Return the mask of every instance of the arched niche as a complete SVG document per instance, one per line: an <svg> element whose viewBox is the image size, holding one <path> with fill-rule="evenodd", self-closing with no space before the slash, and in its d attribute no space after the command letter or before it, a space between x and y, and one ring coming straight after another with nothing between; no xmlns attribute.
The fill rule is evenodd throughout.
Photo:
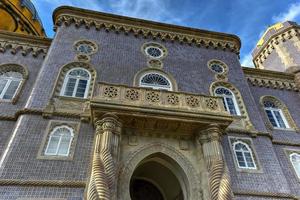
<svg viewBox="0 0 300 200"><path fill-rule="evenodd" d="M160 143L147 145L132 153L128 158L126 162L121 168L119 172L118 199L132 200L130 192L132 192L134 188L132 188L136 182L140 182L140 184L145 185L152 191L157 193L157 195L162 197L163 200L173 200L176 196L181 200L202 200L201 193L200 175L195 170L188 159L174 148Z"/></svg>

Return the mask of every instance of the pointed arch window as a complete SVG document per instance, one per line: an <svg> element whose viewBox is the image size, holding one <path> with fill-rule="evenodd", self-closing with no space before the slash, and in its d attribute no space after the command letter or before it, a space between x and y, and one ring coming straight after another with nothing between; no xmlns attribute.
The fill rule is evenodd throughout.
<svg viewBox="0 0 300 200"><path fill-rule="evenodd" d="M88 90L90 82L90 77L91 77L90 73L86 69L80 68L74 68L76 69L71 69L66 75L64 81L63 87L61 91L61 95L63 96L76 97L82 98L86 98L88 94Z"/></svg>
<svg viewBox="0 0 300 200"><path fill-rule="evenodd" d="M273 101L269 100L265 100L263 103L265 111L269 120L273 127L280 128L289 128L289 126L282 111Z"/></svg>
<svg viewBox="0 0 300 200"><path fill-rule="evenodd" d="M300 180L300 154L298 153L293 153L291 154L290 155L290 160L298 177Z"/></svg>
<svg viewBox="0 0 300 200"><path fill-rule="evenodd" d="M223 98L223 103L226 111L233 115L240 115L240 111L235 98L234 94L228 89L224 87L217 87L214 92L216 96L219 96Z"/></svg>
<svg viewBox="0 0 300 200"><path fill-rule="evenodd" d="M148 73L144 75L140 78L139 86L144 87L146 87L154 89L158 89L167 90L171 91L173 88L170 80L161 74L157 73Z"/></svg>
<svg viewBox="0 0 300 200"><path fill-rule="evenodd" d="M236 160L239 168L250 169L256 169L256 165L253 156L252 151L248 145L240 141L233 143L233 148Z"/></svg>
<svg viewBox="0 0 300 200"><path fill-rule="evenodd" d="M54 129L50 135L47 146L45 151L45 155L58 156L68 156L69 154L71 144L74 136L73 129L66 126L60 126L55 128Z"/></svg>
<svg viewBox="0 0 300 200"><path fill-rule="evenodd" d="M0 74L0 99L3 99L8 100L13 99L19 88L23 79L23 75L21 73L13 71L9 71Z"/></svg>

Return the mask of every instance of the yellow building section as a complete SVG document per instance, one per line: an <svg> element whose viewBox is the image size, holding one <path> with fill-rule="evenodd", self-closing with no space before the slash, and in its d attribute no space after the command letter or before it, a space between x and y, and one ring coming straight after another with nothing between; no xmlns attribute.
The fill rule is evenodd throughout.
<svg viewBox="0 0 300 200"><path fill-rule="evenodd" d="M43 26L35 8L33 4L30 0L1 0L0 5L0 29L3 30L19 33L31 35L41 36L45 37L45 34Z"/></svg>
<svg viewBox="0 0 300 200"><path fill-rule="evenodd" d="M264 33L260 39L257 44L258 47L262 46L264 43L264 38L267 33L271 30L274 29L276 31L280 29L284 26L283 23L279 22L280 23L277 23L269 27Z"/></svg>

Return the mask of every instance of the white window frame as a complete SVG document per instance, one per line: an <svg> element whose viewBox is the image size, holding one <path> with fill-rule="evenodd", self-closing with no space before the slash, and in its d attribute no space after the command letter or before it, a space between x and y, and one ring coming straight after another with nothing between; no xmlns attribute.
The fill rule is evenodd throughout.
<svg viewBox="0 0 300 200"><path fill-rule="evenodd" d="M256 170L257 168L255 160L251 149L248 144L245 143L241 141L237 141L235 142L234 142L232 146L234 155L238 168L245 169ZM245 161L246 167L240 166L237 156L236 152L238 151L234 149L237 144L241 144L245 145L248 150L249 151L241 150L241 151L239 150L238 152L242 152L243 158ZM254 165L254 167L248 167L248 165L244 152L250 153L252 161Z"/></svg>
<svg viewBox="0 0 300 200"><path fill-rule="evenodd" d="M90 85L91 77L91 73L87 70L84 68L76 67L78 68L73 68L68 71L65 76L64 79L63 85L60 93L61 96L77 98L87 98ZM70 77L70 75L69 74L74 70L82 70L86 71L89 75L89 79L87 79L87 82L86 88L85 90L84 97L77 97L75 96L77 91L77 89L79 82L80 79L78 78L76 78L76 81L72 95L73 96L68 96L64 94L66 89L67 83ZM86 79L82 79L82 80L86 80Z"/></svg>
<svg viewBox="0 0 300 200"><path fill-rule="evenodd" d="M139 86L142 87L150 88L158 90L164 90L173 91L173 85L169 78L164 75L160 73L154 72L149 72L147 73L146 73L140 76L139 82ZM170 84L170 88L157 86L147 85L143 83L142 82L143 77L145 77L145 76L150 74L156 74L164 77L169 83Z"/></svg>
<svg viewBox="0 0 300 200"><path fill-rule="evenodd" d="M239 116L241 115L239 107L237 103L236 98L233 92L229 89L225 87L216 87L214 91L214 95L220 97L222 97L225 103L225 108L227 112L231 114L229 108L228 103L226 99L227 98L231 98L233 101L234 107L237 114L235 115ZM231 96L227 95L222 95L216 94L216 90L220 88L222 88L228 90L231 94Z"/></svg>
<svg viewBox="0 0 300 200"><path fill-rule="evenodd" d="M0 94L0 99L3 100L10 100L14 99L15 96L19 90L21 84L24 79L23 78L9 77L0 76L0 79L3 80L7 80L7 81L1 93ZM3 98L7 91L12 81L19 81L19 83L17 89L15 90L13 95L11 99L3 99ZM11 72L15 72L20 74L23 75L20 73L15 71L11 71Z"/></svg>
<svg viewBox="0 0 300 200"><path fill-rule="evenodd" d="M296 152L292 153L291 153L289 157L290 161L297 176L300 181L300 171L297 170L295 166L293 161L292 160L292 156L295 155L300 157L300 153L294 153Z"/></svg>
<svg viewBox="0 0 300 200"><path fill-rule="evenodd" d="M67 156L65 157L69 156L71 145L73 141L74 137L74 130L71 128L67 126L63 125L64 126L58 126L54 128L51 132L47 141L47 146L44 152L44 155L49 156ZM71 137L69 143L68 150L66 154L59 154L58 151L61 143L62 137L59 138L58 144L56 150L56 152L54 153L47 153L50 143L51 139L53 136L53 134L58 130L56 129L61 129L59 128L64 128L68 129L70 134L71 134Z"/></svg>
<svg viewBox="0 0 300 200"><path fill-rule="evenodd" d="M270 111L275 121L276 125L277 126L273 126L273 125L270 120L268 114L266 113L268 119L273 127L277 129L284 129L289 129L290 127L286 119L284 113L283 115L282 109L278 108L266 107L264 105L265 113L267 109L269 111ZM279 123L276 116L275 117L274 111L278 111L284 123L285 127L285 128L284 127L280 127Z"/></svg>

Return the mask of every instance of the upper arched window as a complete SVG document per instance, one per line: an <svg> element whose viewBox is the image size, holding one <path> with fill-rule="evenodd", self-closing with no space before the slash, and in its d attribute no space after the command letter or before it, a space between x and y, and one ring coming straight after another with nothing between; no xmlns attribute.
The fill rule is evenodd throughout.
<svg viewBox="0 0 300 200"><path fill-rule="evenodd" d="M86 98L88 94L88 90L90 82L90 76L91 78L90 72L82 68L75 68L73 69L72 69L66 74L61 92L62 97L63 96L76 97L82 98Z"/></svg>
<svg viewBox="0 0 300 200"><path fill-rule="evenodd" d="M66 126L59 126L55 128L54 129L50 135L47 146L45 151L45 155L68 156L69 154L70 147L74 136L73 129Z"/></svg>
<svg viewBox="0 0 300 200"><path fill-rule="evenodd" d="M289 128L289 126L285 117L280 107L278 106L277 106L275 102L270 99L267 99L263 101L263 105L268 118L273 127L280 128Z"/></svg>
<svg viewBox="0 0 300 200"><path fill-rule="evenodd" d="M222 87L217 87L214 92L216 96L219 96L223 98L223 103L226 110L227 111L231 114L234 115L240 115L240 112L234 95L229 89Z"/></svg>
<svg viewBox="0 0 300 200"><path fill-rule="evenodd" d="M290 155L290 160L298 177L300 180L300 154L298 153L293 153L291 154Z"/></svg>
<svg viewBox="0 0 300 200"><path fill-rule="evenodd" d="M236 160L239 168L256 169L256 165L254 160L252 152L248 145L240 141L233 143L233 148Z"/></svg>
<svg viewBox="0 0 300 200"><path fill-rule="evenodd" d="M13 71L8 71L0 74L0 99L3 99L8 100L13 99L17 91L20 86L23 79L23 75L21 73Z"/></svg>
<svg viewBox="0 0 300 200"><path fill-rule="evenodd" d="M157 73L148 73L144 75L140 78L139 86L152 88L155 89L172 90L173 88L170 80L161 74Z"/></svg>

